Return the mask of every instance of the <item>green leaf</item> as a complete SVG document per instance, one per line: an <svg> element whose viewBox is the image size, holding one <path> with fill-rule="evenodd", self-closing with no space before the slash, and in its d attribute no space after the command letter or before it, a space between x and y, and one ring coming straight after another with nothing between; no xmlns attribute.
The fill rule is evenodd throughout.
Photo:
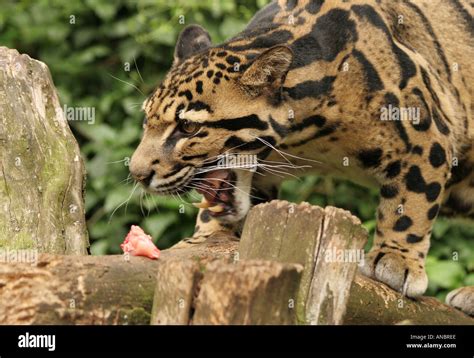
<svg viewBox="0 0 474 358"><path fill-rule="evenodd" d="M159 240L162 234L171 224L175 223L178 219L178 214L171 212L167 212L169 213L156 214L152 216L145 218L143 224L146 232L148 232L155 240L155 241Z"/></svg>
<svg viewBox="0 0 474 358"><path fill-rule="evenodd" d="M460 285L465 274L464 268L462 266L459 262L454 261L430 259L426 263L426 270L429 277L429 282L430 286L437 286L442 288L449 289L454 288Z"/></svg>

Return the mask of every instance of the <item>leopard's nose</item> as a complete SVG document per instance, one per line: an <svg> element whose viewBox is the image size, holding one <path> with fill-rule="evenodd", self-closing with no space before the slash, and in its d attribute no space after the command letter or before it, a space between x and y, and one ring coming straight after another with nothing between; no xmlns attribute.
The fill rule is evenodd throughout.
<svg viewBox="0 0 474 358"><path fill-rule="evenodd" d="M152 169L151 171L145 173L141 173L131 172L132 176L135 180L139 182L145 186L149 186L152 179L155 173L156 172Z"/></svg>
<svg viewBox="0 0 474 358"><path fill-rule="evenodd" d="M133 157L129 168L129 169L132 176L135 180L139 182L145 186L149 186L150 183L155 173L155 171L152 166L153 165L146 165L146 163L143 163L139 161L133 160Z"/></svg>

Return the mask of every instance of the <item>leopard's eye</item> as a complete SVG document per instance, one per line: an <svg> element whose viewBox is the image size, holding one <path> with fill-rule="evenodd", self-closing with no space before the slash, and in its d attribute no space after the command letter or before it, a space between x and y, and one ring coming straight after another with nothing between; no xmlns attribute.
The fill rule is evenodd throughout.
<svg viewBox="0 0 474 358"><path fill-rule="evenodd" d="M179 130L184 133L188 135L192 135L196 133L199 129L199 125L197 123L188 121L186 120L181 120L179 124Z"/></svg>

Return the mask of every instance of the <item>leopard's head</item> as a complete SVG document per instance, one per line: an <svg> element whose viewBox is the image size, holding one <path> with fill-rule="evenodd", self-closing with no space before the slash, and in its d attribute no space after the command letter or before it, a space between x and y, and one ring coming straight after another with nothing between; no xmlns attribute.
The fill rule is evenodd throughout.
<svg viewBox="0 0 474 358"><path fill-rule="evenodd" d="M150 192L158 194L182 193L195 188L206 197L201 207L210 207L210 214L223 221L232 222L240 220L245 216L250 206L249 195L252 175L259 158L264 158L281 139L283 129L272 117L277 111L285 111L282 95L282 85L292 61L292 51L286 46L276 46L260 53L239 51L239 42L213 48L208 32L196 25L191 25L184 29L180 35L175 49L173 65L161 84L143 104L145 116L143 137L131 160L130 169L132 176Z"/></svg>

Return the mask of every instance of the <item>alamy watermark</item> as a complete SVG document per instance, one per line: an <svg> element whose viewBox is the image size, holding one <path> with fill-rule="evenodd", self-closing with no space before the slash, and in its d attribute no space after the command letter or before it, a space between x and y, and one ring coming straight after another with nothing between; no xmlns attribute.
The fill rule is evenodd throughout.
<svg viewBox="0 0 474 358"><path fill-rule="evenodd" d="M357 263L359 267L364 265L364 250L360 249L338 249L333 247L329 249L324 252L324 256L325 262L330 263L338 262L345 263Z"/></svg>
<svg viewBox="0 0 474 358"><path fill-rule="evenodd" d="M63 112L65 117L67 121L84 121L90 124L95 124L95 107L70 107L64 104L63 108ZM57 109L60 110L62 109Z"/></svg>
<svg viewBox="0 0 474 358"><path fill-rule="evenodd" d="M38 257L38 250L34 249L0 249L0 263L29 263L32 265L37 265Z"/></svg>
<svg viewBox="0 0 474 358"><path fill-rule="evenodd" d="M416 125L420 123L420 107L402 107L394 106L390 105L381 107L380 119L383 121L410 121Z"/></svg>
<svg viewBox="0 0 474 358"><path fill-rule="evenodd" d="M218 156L217 165L218 168L246 169L255 172L258 166L258 160L257 155L249 154L224 154Z"/></svg>

